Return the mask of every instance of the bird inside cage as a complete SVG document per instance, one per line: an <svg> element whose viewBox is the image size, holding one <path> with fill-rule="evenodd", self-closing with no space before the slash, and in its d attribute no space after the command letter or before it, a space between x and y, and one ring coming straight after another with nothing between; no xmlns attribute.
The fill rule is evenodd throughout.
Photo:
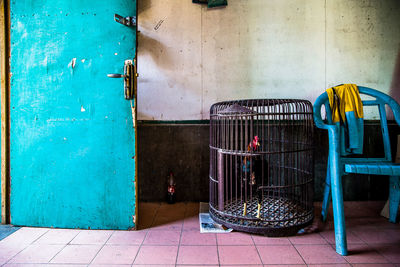
<svg viewBox="0 0 400 267"><path fill-rule="evenodd" d="M265 157L259 154L254 154L254 155L244 157L242 165L242 181L245 183L249 183L251 192L256 192L257 196L257 213L256 217L260 219L260 213L263 195L262 186L268 179L268 163ZM248 152L258 152L260 148L260 144L258 136L255 136L248 146ZM247 198L244 203L243 212L244 217L247 213Z"/></svg>

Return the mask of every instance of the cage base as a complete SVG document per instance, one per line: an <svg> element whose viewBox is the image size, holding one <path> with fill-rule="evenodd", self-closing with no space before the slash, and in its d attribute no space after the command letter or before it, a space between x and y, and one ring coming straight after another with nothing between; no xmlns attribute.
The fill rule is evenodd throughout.
<svg viewBox="0 0 400 267"><path fill-rule="evenodd" d="M210 206L210 215L215 222L238 231L265 235L271 237L279 237L295 235L299 230L309 225L313 222L314 216L313 209L309 210L306 210L297 203L292 200L285 198L277 198L269 197L262 200L260 212L261 217L257 219L258 205L257 197L253 197L247 204L246 215L243 217L243 211L244 207L243 202L239 200L226 203L224 211L219 211Z"/></svg>

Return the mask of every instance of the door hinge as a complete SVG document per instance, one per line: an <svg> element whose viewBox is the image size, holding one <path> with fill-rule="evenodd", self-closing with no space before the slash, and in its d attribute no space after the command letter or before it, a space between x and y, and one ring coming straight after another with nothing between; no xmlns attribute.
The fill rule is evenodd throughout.
<svg viewBox="0 0 400 267"><path fill-rule="evenodd" d="M132 115L133 124L133 128L136 129L136 109L135 107L131 107Z"/></svg>
<svg viewBox="0 0 400 267"><path fill-rule="evenodd" d="M117 22L129 27L135 27L137 23L136 16L131 16L123 17L117 14L114 15L114 20Z"/></svg>

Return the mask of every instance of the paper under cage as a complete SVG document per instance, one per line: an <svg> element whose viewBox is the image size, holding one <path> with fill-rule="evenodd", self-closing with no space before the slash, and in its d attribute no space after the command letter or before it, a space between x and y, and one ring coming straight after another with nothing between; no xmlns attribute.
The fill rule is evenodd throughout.
<svg viewBox="0 0 400 267"><path fill-rule="evenodd" d="M209 176L210 188L210 215L217 222L236 230L273 236L285 236L293 234L313 221L313 116L311 102L304 100L278 99L221 101L213 105L210 110L210 172Z"/></svg>

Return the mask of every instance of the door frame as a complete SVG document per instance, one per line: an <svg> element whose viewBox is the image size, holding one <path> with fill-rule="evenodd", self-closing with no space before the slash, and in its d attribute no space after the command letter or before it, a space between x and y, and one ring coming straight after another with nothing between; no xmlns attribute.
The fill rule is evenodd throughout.
<svg viewBox="0 0 400 267"><path fill-rule="evenodd" d="M134 161L135 165L134 183L135 189L135 216L134 218L135 230L139 230L138 224L139 222L139 218L138 220L139 214L138 215L139 209L139 205L138 184L139 186L138 179L138 148L137 135L138 137L137 130L138 130L137 123L137 91L138 89L137 80L138 75L135 80L134 87L134 99L133 103L134 105L134 109L132 110L134 134L135 138L135 157ZM141 0L136 0L136 28L135 26L136 35L135 42L136 40L135 49L134 59L135 69L137 73L138 67L137 69L138 59L138 35L140 32L138 29L138 21L139 17L138 2Z"/></svg>
<svg viewBox="0 0 400 267"><path fill-rule="evenodd" d="M0 0L0 40L1 56L0 54L1 62L1 105L1 223L4 224L10 223L10 148L10 68L9 64L10 50L10 4L9 0Z"/></svg>

